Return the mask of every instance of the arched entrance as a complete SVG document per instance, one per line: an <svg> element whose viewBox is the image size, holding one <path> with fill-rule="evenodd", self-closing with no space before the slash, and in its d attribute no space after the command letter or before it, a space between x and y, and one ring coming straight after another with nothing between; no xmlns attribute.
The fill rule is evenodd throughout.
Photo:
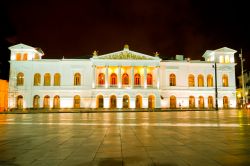
<svg viewBox="0 0 250 166"><path fill-rule="evenodd" d="M176 108L176 97L174 96L170 96L170 108Z"/></svg>
<svg viewBox="0 0 250 166"><path fill-rule="evenodd" d="M35 95L33 99L33 108L39 108L40 107L40 103L39 105L40 101L40 97L37 95Z"/></svg>
<svg viewBox="0 0 250 166"><path fill-rule="evenodd" d="M136 100L135 103L136 101L135 105L136 103L136 108L142 108L142 97L139 95L136 96Z"/></svg>
<svg viewBox="0 0 250 166"><path fill-rule="evenodd" d="M103 104L104 106L103 102L104 100L102 95L98 95L97 98L97 102L96 100L97 104L97 108L103 108Z"/></svg>
<svg viewBox="0 0 250 166"><path fill-rule="evenodd" d="M124 95L123 98L123 108L129 108L129 96L128 95Z"/></svg>
<svg viewBox="0 0 250 166"><path fill-rule="evenodd" d="M199 96L199 108L202 108L200 109L204 108L204 97L203 96Z"/></svg>
<svg viewBox="0 0 250 166"><path fill-rule="evenodd" d="M213 108L213 98L214 97L210 96L208 98L208 107L209 109Z"/></svg>
<svg viewBox="0 0 250 166"><path fill-rule="evenodd" d="M155 96L154 95L150 95L148 98L148 108L155 108Z"/></svg>
<svg viewBox="0 0 250 166"><path fill-rule="evenodd" d="M110 98L110 108L116 108L117 106L116 107L117 103L116 105L117 100L116 102L116 96L114 95L113 94Z"/></svg>
<svg viewBox="0 0 250 166"><path fill-rule="evenodd" d="M229 103L228 98L229 97L225 96L223 98L223 108L229 108Z"/></svg>
<svg viewBox="0 0 250 166"><path fill-rule="evenodd" d="M195 108L195 100L194 96L190 96L189 99L189 108Z"/></svg>
<svg viewBox="0 0 250 166"><path fill-rule="evenodd" d="M80 108L80 97L81 96L78 95L74 96L74 108Z"/></svg>
<svg viewBox="0 0 250 166"><path fill-rule="evenodd" d="M24 96L21 95L17 96L17 98L16 105L18 109L22 109L23 107L23 97Z"/></svg>
<svg viewBox="0 0 250 166"><path fill-rule="evenodd" d="M54 97L53 106L53 108L60 108L60 97L58 95Z"/></svg>
<svg viewBox="0 0 250 166"><path fill-rule="evenodd" d="M43 107L46 108L50 108L50 98L47 94L44 98Z"/></svg>

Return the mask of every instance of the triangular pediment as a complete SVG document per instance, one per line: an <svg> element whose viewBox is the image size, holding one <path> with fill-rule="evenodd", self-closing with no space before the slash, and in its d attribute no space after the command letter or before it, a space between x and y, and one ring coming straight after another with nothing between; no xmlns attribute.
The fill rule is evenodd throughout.
<svg viewBox="0 0 250 166"><path fill-rule="evenodd" d="M94 56L93 55L93 59L105 59L110 60L114 59L119 60L160 60L160 58L156 56L155 58L155 56L151 56L137 52L129 50L123 50L121 51L115 52L107 54L96 56L98 55Z"/></svg>
<svg viewBox="0 0 250 166"><path fill-rule="evenodd" d="M226 52L224 53L229 52L233 52L233 53L237 52L237 51L227 47L224 47L214 50L216 52Z"/></svg>
<svg viewBox="0 0 250 166"><path fill-rule="evenodd" d="M12 50L17 49L35 49L35 48L21 43L10 47L8 48Z"/></svg>

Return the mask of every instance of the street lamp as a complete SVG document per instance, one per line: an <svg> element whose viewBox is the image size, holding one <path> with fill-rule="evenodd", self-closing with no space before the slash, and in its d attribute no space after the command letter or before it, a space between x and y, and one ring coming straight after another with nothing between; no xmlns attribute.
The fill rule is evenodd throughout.
<svg viewBox="0 0 250 166"><path fill-rule="evenodd" d="M244 109L246 105L245 92L245 87L244 74L243 63L245 60L243 58L242 54L242 50L241 48L241 53L239 55L241 62L241 72L242 86L242 94L243 92L242 96L243 100L242 101L243 107Z"/></svg>

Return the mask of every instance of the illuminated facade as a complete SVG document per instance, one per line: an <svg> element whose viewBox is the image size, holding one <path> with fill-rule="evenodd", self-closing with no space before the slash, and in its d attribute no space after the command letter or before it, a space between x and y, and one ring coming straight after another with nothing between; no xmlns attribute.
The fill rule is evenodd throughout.
<svg viewBox="0 0 250 166"><path fill-rule="evenodd" d="M124 49L120 51L103 55L98 55L95 51L92 58L88 59L42 59L43 53L41 50L22 44L18 44L9 48L11 51L10 70L9 87L9 108L174 108L211 108L215 107L215 73L214 64L217 63L217 72L218 106L221 108L236 108L236 102L235 71L234 54L236 51L226 47L212 51L206 51L204 55L205 61L185 59L181 55L176 56L176 60L163 60L158 57L158 54L151 56L132 51L125 45Z"/></svg>
<svg viewBox="0 0 250 166"><path fill-rule="evenodd" d="M6 110L7 110L8 106L8 81L4 80L1 80L0 78L0 112L2 112Z"/></svg>

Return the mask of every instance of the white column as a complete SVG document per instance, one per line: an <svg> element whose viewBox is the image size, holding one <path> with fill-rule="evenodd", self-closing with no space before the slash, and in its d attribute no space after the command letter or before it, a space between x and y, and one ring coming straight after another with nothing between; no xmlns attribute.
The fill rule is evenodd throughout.
<svg viewBox="0 0 250 166"><path fill-rule="evenodd" d="M96 66L94 65L92 65L92 72L93 70L92 77L93 75L92 84L92 88L95 88L96 87L95 83L96 85Z"/></svg>
<svg viewBox="0 0 250 166"><path fill-rule="evenodd" d="M108 73L108 66L105 66L105 87L108 88L109 86Z"/></svg>
<svg viewBox="0 0 250 166"><path fill-rule="evenodd" d="M131 71L131 88L135 87L134 86L134 66L132 66Z"/></svg>
<svg viewBox="0 0 250 166"><path fill-rule="evenodd" d="M118 88L121 88L122 83L121 78L121 66L118 66Z"/></svg>
<svg viewBox="0 0 250 166"><path fill-rule="evenodd" d="M161 88L160 87L160 66L157 66L157 89Z"/></svg>
<svg viewBox="0 0 250 166"><path fill-rule="evenodd" d="M144 66L144 88L147 88L147 68L148 67Z"/></svg>

